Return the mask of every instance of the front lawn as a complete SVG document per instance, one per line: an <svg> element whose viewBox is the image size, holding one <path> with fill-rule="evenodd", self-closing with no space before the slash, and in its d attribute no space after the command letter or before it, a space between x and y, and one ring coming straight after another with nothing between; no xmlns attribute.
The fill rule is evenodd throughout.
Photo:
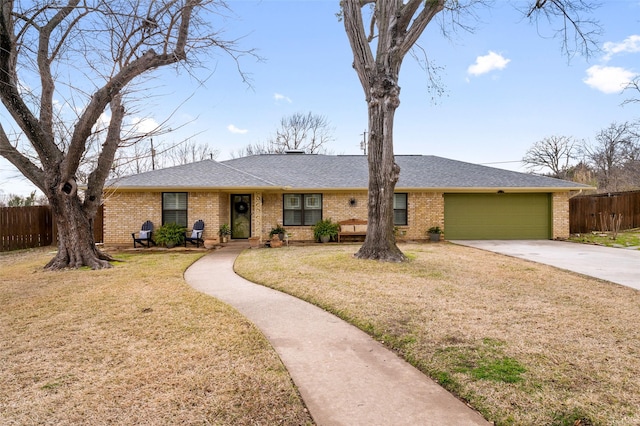
<svg viewBox="0 0 640 426"><path fill-rule="evenodd" d="M399 265L354 259L355 245L321 245L245 251L236 262L236 271L249 279L303 298L336 314L371 334L480 411L488 419L499 425L640 425L640 330L637 320L640 316L640 291L562 271L552 267L448 243L400 245L411 261Z"/></svg>
<svg viewBox="0 0 640 426"><path fill-rule="evenodd" d="M46 272L42 268L53 255L45 250L0 254L0 425L272 425L300 425L312 422L289 376L272 347L255 327L233 309L190 288L183 280L183 271L202 254L179 252L141 252L114 255L126 261L115 263L114 268L99 271L77 270Z"/></svg>

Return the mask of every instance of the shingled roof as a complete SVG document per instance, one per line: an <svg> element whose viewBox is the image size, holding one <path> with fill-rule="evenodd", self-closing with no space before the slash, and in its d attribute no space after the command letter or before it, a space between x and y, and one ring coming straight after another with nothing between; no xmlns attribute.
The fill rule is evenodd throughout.
<svg viewBox="0 0 640 426"><path fill-rule="evenodd" d="M266 189L326 190L331 189L366 189L368 185L368 168L367 157L362 155L263 154L218 162L209 160L134 175L109 182L108 186L123 189ZM395 158L401 170L396 190L455 190L508 189L566 191L591 188L589 186L563 180L483 166L434 156L410 155L400 155Z"/></svg>
<svg viewBox="0 0 640 426"><path fill-rule="evenodd" d="M117 189L179 189L183 188L192 189L227 188L254 188L274 186L277 185L252 174L250 171L240 171L222 163L211 160L205 160L198 162L151 171L111 180L105 186Z"/></svg>

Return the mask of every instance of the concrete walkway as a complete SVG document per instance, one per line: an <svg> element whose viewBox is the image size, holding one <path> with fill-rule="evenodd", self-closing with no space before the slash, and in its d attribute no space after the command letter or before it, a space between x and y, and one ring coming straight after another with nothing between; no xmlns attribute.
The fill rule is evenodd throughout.
<svg viewBox="0 0 640 426"><path fill-rule="evenodd" d="M543 240L481 240L464 241L451 241L458 244L494 252L545 264L608 281L640 290L640 250L633 250L559 241Z"/></svg>
<svg viewBox="0 0 640 426"><path fill-rule="evenodd" d="M275 349L290 374L314 420L319 425L395 425L457 425L490 425L481 416L403 360L361 331L323 310L301 300L250 282L236 275L233 270L233 262L244 246L228 246L202 257L185 272L185 279L194 288L233 306L260 329Z"/></svg>

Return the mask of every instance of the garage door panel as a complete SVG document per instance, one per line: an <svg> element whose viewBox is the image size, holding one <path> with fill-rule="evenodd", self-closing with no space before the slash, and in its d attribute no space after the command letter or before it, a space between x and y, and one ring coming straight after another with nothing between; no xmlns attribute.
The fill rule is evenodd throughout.
<svg viewBox="0 0 640 426"><path fill-rule="evenodd" d="M447 239L548 239L550 235L550 196L546 194L445 194L445 235Z"/></svg>

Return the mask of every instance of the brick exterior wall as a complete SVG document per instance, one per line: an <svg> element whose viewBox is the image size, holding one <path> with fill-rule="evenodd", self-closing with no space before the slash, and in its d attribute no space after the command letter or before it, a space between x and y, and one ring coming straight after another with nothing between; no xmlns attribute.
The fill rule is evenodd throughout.
<svg viewBox="0 0 640 426"><path fill-rule="evenodd" d="M399 234L398 239L406 239L417 240L429 238L425 233L430 227L437 226L443 229L444 223L444 194L439 192L417 192L413 193L408 193L408 227L399 227Z"/></svg>
<svg viewBox="0 0 640 426"><path fill-rule="evenodd" d="M188 192L188 205L187 222L189 230L193 225L193 223L200 219L204 221L205 225L202 239L217 239L220 222L220 211L221 199L223 195L217 192Z"/></svg>
<svg viewBox="0 0 640 426"><path fill-rule="evenodd" d="M330 218L334 222L352 218L367 219L367 191L358 191L356 192L335 192L323 193L322 199L323 205L323 219ZM276 224L282 225L291 235L291 240L304 241L313 241L313 226L284 226L283 224L283 193L268 193L263 195L262 214L262 226L260 229L262 239L265 240L269 238L269 233ZM350 201L353 197L356 201L355 205L351 205Z"/></svg>
<svg viewBox="0 0 640 426"><path fill-rule="evenodd" d="M162 216L161 205L162 207L161 193L116 192L105 196L104 207L104 217L103 221L104 231L104 243L107 245L129 245L133 243L131 233L140 231L142 225L147 219L154 223L154 228L158 228L161 224Z"/></svg>
<svg viewBox="0 0 640 426"><path fill-rule="evenodd" d="M156 228L162 224L162 192L116 192L105 197L104 209L104 243L110 245L132 245L131 233L139 231L143 222L150 219ZM426 230L434 225L444 229L444 194L440 192L408 192L407 202L408 226L398 226L398 240L422 240L427 238ZM230 224L230 194L216 191L209 192L188 192L188 227L201 218L205 222L204 239L217 239L219 227L224 223ZM323 219L330 218L335 222L353 218L367 220L367 191L323 192ZM254 192L252 196L252 236L261 236L263 241L268 240L270 230L277 224L283 225L283 194ZM569 238L569 193L554 193L552 197L552 238ZM287 231L291 233L291 240L306 241L313 240L313 230L311 226L286 226Z"/></svg>
<svg viewBox="0 0 640 426"><path fill-rule="evenodd" d="M444 226L444 200L443 193L408 193L408 225L398 227L400 232L399 239L426 239L426 230L432 226ZM334 222L353 218L367 220L367 191L352 191L348 192L323 192L323 219L329 218ZM261 236L263 240L268 239L270 230L277 224L283 225L283 194L268 193L263 195ZM313 226L285 226L286 230L291 234L291 240L308 241L313 240ZM355 203L350 202L353 198Z"/></svg>
<svg viewBox="0 0 640 426"><path fill-rule="evenodd" d="M262 219L260 225L253 229L256 236L261 236L263 241L269 239L269 233L276 224L283 225L282 207L283 209L283 195L280 193L266 193L262 195L262 203L261 207L262 213ZM291 238L294 239L299 240L298 232L292 228L287 229L287 231L294 234Z"/></svg>
<svg viewBox="0 0 640 426"><path fill-rule="evenodd" d="M162 225L162 192L121 192L111 194L106 197L104 204L104 243L110 245L125 245L132 244L131 233L139 231L142 224L147 220L152 220L155 230ZM218 230L221 223L222 209L225 205L228 213L228 195L217 192L188 192L188 207L187 222L189 230L196 221L202 219L205 223L205 228L203 234L203 239L218 238Z"/></svg>
<svg viewBox="0 0 640 426"><path fill-rule="evenodd" d="M569 220L570 216L569 209L569 197L570 193L552 193L552 239L565 239L570 237L570 225Z"/></svg>

